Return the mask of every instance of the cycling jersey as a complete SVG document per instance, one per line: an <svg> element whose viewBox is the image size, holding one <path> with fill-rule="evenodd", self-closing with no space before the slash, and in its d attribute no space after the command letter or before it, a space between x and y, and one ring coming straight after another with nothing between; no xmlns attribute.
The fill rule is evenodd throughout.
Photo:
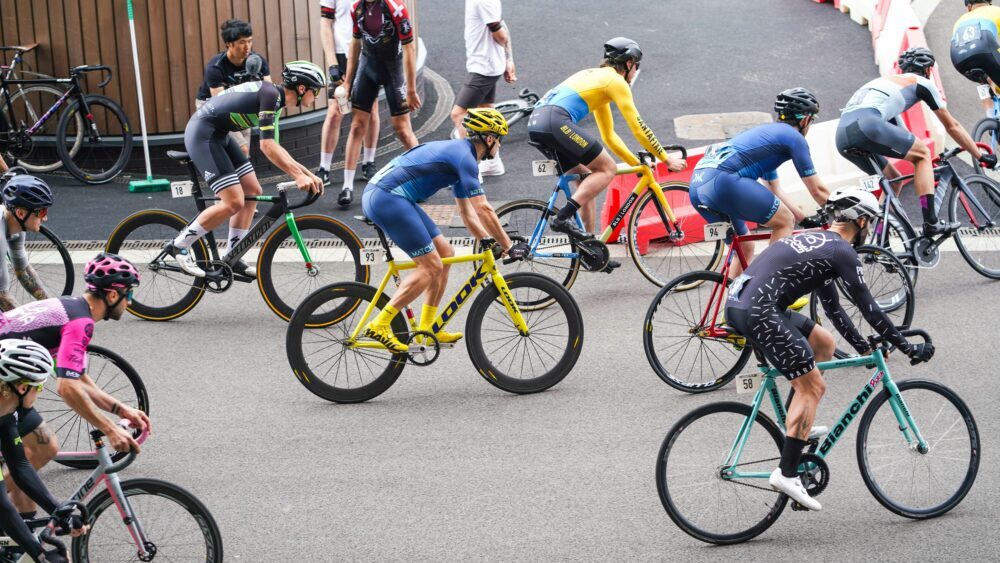
<svg viewBox="0 0 1000 563"><path fill-rule="evenodd" d="M808 177L816 174L809 147L804 135L795 127L786 123L774 123L759 126L744 132L729 140L709 147L695 169L716 169L746 178L755 179L776 180L778 176L776 170L785 161L792 160L800 177Z"/></svg>
<svg viewBox="0 0 1000 563"><path fill-rule="evenodd" d="M957 70L971 80L982 83L988 78L996 84L1000 82L1000 45L997 37L1000 26L1000 7L986 6L963 14L956 22L951 40L950 53L952 62Z"/></svg>
<svg viewBox="0 0 1000 563"><path fill-rule="evenodd" d="M401 0L358 0L354 5L351 12L353 24L353 37L362 41L362 52L372 58L379 60L388 60L401 57L402 46L413 42L413 31L406 7Z"/></svg>
<svg viewBox="0 0 1000 563"><path fill-rule="evenodd" d="M9 235L7 231L7 223L4 219L3 207L0 205L0 261L4 258L8 258L14 271L23 271L29 266L28 257L25 250L24 243L25 236L23 231L13 235ZM11 269L0 263L0 286L5 292L11 285L12 281L10 278Z"/></svg>
<svg viewBox="0 0 1000 563"><path fill-rule="evenodd" d="M1000 27L1000 7L992 6L986 6L967 12L958 18L953 28L952 43L963 43L972 41L978 38L980 34L976 33L976 30L986 31L995 36L999 35L998 30Z"/></svg>
<svg viewBox="0 0 1000 563"><path fill-rule="evenodd" d="M3 455L4 463L18 487L45 511L50 514L59 506L59 502L47 489L28 460L18 430L18 421L15 413L0 416L0 451ZM0 473L0 530L15 540L20 547L36 561L44 550L39 542L35 539L9 498L3 478Z"/></svg>
<svg viewBox="0 0 1000 563"><path fill-rule="evenodd" d="M89 305L83 297L58 297L27 303L0 315L0 338L16 338L32 340L49 349L56 362L55 373L57 377L78 379L86 372L87 362L87 347L93 335L94 324Z"/></svg>
<svg viewBox="0 0 1000 563"><path fill-rule="evenodd" d="M256 80L258 78L250 76L245 73L246 60L242 65L234 65L229 59L224 50L210 59L205 68L204 79L197 92L196 99L204 101L212 97L211 88L230 88L237 85ZM270 76L270 70L267 62L257 51L252 51L251 54L257 54L261 59L262 64L260 72L261 76Z"/></svg>
<svg viewBox="0 0 1000 563"><path fill-rule="evenodd" d="M350 40L353 35L353 25L351 15L352 4L350 0L320 0L321 13L321 17L328 19L334 20L334 32L335 54L347 54Z"/></svg>
<svg viewBox="0 0 1000 563"><path fill-rule="evenodd" d="M622 160L632 166L639 164L639 160L628 148L614 130L613 117L609 103L614 102L635 137L645 149L649 151L662 161L667 161L667 154L658 140L639 115L633 101L631 88L622 76L610 66L581 70L545 94L535 107L556 106L565 110L574 124L593 112L601 136L610 149Z"/></svg>
<svg viewBox="0 0 1000 563"><path fill-rule="evenodd" d="M932 80L916 74L906 73L885 77L880 77L872 80L856 91L842 111L842 116L859 109L876 109L885 121L893 120L921 100L932 110L944 109L946 105Z"/></svg>

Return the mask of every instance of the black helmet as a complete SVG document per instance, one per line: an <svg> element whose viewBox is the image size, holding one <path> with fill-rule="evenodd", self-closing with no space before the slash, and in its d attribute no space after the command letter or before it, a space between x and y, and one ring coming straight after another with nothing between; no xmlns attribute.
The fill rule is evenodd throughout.
<svg viewBox="0 0 1000 563"><path fill-rule="evenodd" d="M801 117L818 114L820 110L818 101L815 95L809 90L801 87L797 87L782 91L778 94L774 105L774 109L781 119L788 117Z"/></svg>
<svg viewBox="0 0 1000 563"><path fill-rule="evenodd" d="M610 63L614 65L621 65L628 61L640 62L642 58L642 52L638 44L633 40L623 37L617 37L607 41L604 45L604 58Z"/></svg>
<svg viewBox="0 0 1000 563"><path fill-rule="evenodd" d="M926 74L927 69L931 68L935 63L935 58L932 52L925 47L913 47L905 51L899 56L898 65L902 72L907 73L914 72L922 75Z"/></svg>
<svg viewBox="0 0 1000 563"><path fill-rule="evenodd" d="M991 4L993 0L965 0L964 2L966 7L976 4Z"/></svg>
<svg viewBox="0 0 1000 563"><path fill-rule="evenodd" d="M2 199L7 208L20 207L30 210L44 209L53 206L53 194L51 188L42 179L29 175L20 174L12 177L7 181L2 190Z"/></svg>

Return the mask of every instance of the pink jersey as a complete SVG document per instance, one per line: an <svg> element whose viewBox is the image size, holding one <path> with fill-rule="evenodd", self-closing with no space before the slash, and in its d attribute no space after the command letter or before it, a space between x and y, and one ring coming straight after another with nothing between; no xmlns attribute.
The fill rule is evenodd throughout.
<svg viewBox="0 0 1000 563"><path fill-rule="evenodd" d="M56 377L79 379L86 371L87 363L87 347L93 335L94 323L88 303L81 297L60 297L27 303L0 315L0 339L11 338L19 338L32 340L48 348L56 362Z"/></svg>

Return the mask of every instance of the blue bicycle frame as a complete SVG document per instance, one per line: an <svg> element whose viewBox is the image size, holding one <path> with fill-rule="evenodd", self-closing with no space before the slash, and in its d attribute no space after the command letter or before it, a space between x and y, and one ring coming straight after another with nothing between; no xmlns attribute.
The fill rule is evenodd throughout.
<svg viewBox="0 0 1000 563"><path fill-rule="evenodd" d="M536 225L528 242L533 257L548 258L560 258L575 259L579 257L579 252L543 252L538 250L549 222L549 218L556 213L556 202L561 192L567 201L572 195L570 182L581 180L579 174L564 174L559 177L556 187L547 202L546 209L540 220ZM579 213L575 213L574 219L578 228L584 231L584 226Z"/></svg>

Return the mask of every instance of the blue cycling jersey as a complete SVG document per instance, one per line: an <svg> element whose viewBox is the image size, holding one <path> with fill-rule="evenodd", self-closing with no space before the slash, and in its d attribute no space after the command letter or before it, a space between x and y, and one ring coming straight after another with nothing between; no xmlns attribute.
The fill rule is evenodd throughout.
<svg viewBox="0 0 1000 563"><path fill-rule="evenodd" d="M437 141L419 145L396 157L385 166L369 182L386 191L403 197L414 203L424 202L441 189L450 188L455 198L460 199L483 195L484 191L478 179L479 168L475 147L469 139Z"/></svg>
<svg viewBox="0 0 1000 563"><path fill-rule="evenodd" d="M776 169L787 160L792 160L800 177L804 178L816 174L807 142L802 134L794 127L785 123L774 123L759 126L744 132L729 140L709 147L695 169L716 169L746 178L755 179L775 180L778 176Z"/></svg>

